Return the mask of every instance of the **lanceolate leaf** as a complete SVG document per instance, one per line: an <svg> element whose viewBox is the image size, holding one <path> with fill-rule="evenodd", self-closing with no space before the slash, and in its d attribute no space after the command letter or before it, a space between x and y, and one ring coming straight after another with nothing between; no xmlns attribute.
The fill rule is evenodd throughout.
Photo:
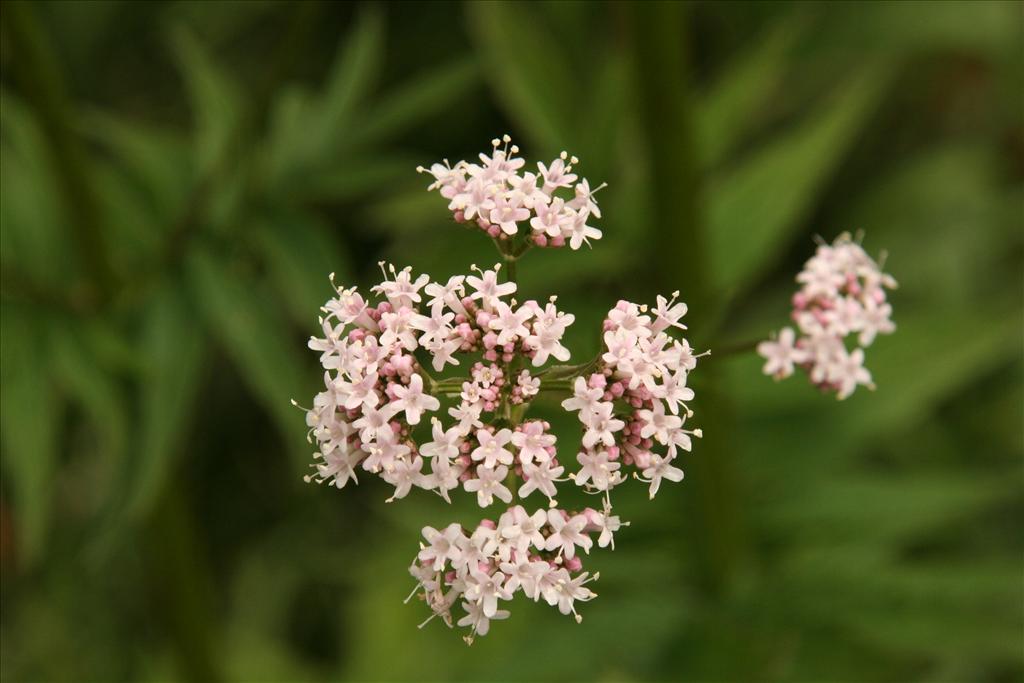
<svg viewBox="0 0 1024 683"><path fill-rule="evenodd" d="M508 110L512 117L540 147L536 152L554 152L573 147L572 106L579 101L578 74L572 74L558 40L549 34L539 20L534 6L525 3L479 2L466 4L470 25L470 34L476 42L495 96Z"/></svg>
<svg viewBox="0 0 1024 683"><path fill-rule="evenodd" d="M206 340L202 328L191 311L184 290L177 282L167 281L160 286L148 308L143 325L139 350L143 364L139 398L140 408L139 438L134 456L129 497L126 508L128 519L136 519L149 511L163 489L164 483L187 444L191 417L199 408L203 359Z"/></svg>
<svg viewBox="0 0 1024 683"><path fill-rule="evenodd" d="M84 324L71 320L63 320L60 324L54 323L51 339L53 367L57 379L72 398L100 438L98 455L103 459L108 483L115 481L123 465L129 438L129 427L127 405L123 392L109 368L102 365L97 354L90 344L92 336L88 335Z"/></svg>
<svg viewBox="0 0 1024 683"><path fill-rule="evenodd" d="M709 91L698 100L695 113L696 140L703 165L712 168L718 165L760 118L770 98L780 86L789 63L788 54L802 28L802 15L795 13L786 20L774 26L766 35L727 66Z"/></svg>
<svg viewBox="0 0 1024 683"><path fill-rule="evenodd" d="M82 133L98 141L114 155L119 163L128 173L129 182L138 185L156 216L164 219L163 229L170 228L166 223L179 216L191 188L188 140L184 137L159 129L146 127L99 110L89 110L82 116Z"/></svg>
<svg viewBox="0 0 1024 683"><path fill-rule="evenodd" d="M291 315L300 324L307 325L316 319L318 309L332 294L328 276L332 272L337 274L339 283L350 280L351 265L333 238L328 225L306 214L281 209L269 212L258 222L256 236L270 269L270 273L278 291L284 295Z"/></svg>
<svg viewBox="0 0 1024 683"><path fill-rule="evenodd" d="M427 116L450 107L461 97L468 97L479 81L479 69L476 60L463 58L429 72L412 77L409 82L391 92L375 106L371 108L358 127L358 135L353 135L346 141L348 146L368 147L382 140L400 133L412 125L421 121Z"/></svg>
<svg viewBox="0 0 1024 683"><path fill-rule="evenodd" d="M303 416L288 401L304 394L303 367L296 340L288 336L288 326L274 305L272 298L264 296L260 289L225 266L211 253L200 249L189 258L188 271L197 301L207 326L219 341L224 352L233 362L239 375L276 424L282 435L282 441L297 452L305 444Z"/></svg>
<svg viewBox="0 0 1024 683"><path fill-rule="evenodd" d="M865 428L874 428L879 434L919 420L940 401L955 396L958 390L1020 355L1020 309L992 307L969 312L957 311L903 319L892 339L882 339L869 350L869 362L879 369L875 376L882 387L871 399L850 407L845 424L848 438L853 438Z"/></svg>
<svg viewBox="0 0 1024 683"><path fill-rule="evenodd" d="M364 158L361 150L358 156L326 165L323 171L308 176L300 183L287 189L288 197L313 203L344 203L363 197L380 194L395 186L416 177L416 167L421 164L421 160L401 157L385 156L375 152Z"/></svg>
<svg viewBox="0 0 1024 683"><path fill-rule="evenodd" d="M0 346L0 422L2 426L3 472L13 498L16 533L21 564L28 565L37 560L46 539L55 471L57 467L59 426L63 410L50 373L45 326L25 312L5 306L0 321L0 328L3 342Z"/></svg>
<svg viewBox="0 0 1024 683"><path fill-rule="evenodd" d="M357 22L349 32L340 47L326 84L324 93L317 112L317 128L310 132L318 134L311 137L331 140L348 133L346 123L361 100L365 98L376 78L383 57L384 37L384 18L376 8L368 7L361 12Z"/></svg>
<svg viewBox="0 0 1024 683"><path fill-rule="evenodd" d="M241 91L237 83L217 64L193 35L182 27L173 34L173 46L183 76L195 119L195 148L196 162L201 176L209 173L216 164L222 163L231 146L236 143L244 111Z"/></svg>
<svg viewBox="0 0 1024 683"><path fill-rule="evenodd" d="M307 179L303 172L318 168L330 160L337 151L338 143L349 137L357 137L354 121L355 113L364 102L376 78L384 52L384 18L376 9L363 10L355 24L342 40L321 94L314 96L297 89L287 90L272 114L267 153L267 172L271 186L290 190L301 186Z"/></svg>
<svg viewBox="0 0 1024 683"><path fill-rule="evenodd" d="M760 271L770 266L792 233L801 226L801 220L813 206L817 193L841 162L850 144L873 111L886 83L884 75L875 69L867 69L842 85L819 111L814 112L787 134L779 137L726 173L711 185L708 201L708 236L711 266L710 271L718 288L731 293L737 292Z"/></svg>
<svg viewBox="0 0 1024 683"><path fill-rule="evenodd" d="M48 158L43 133L27 106L15 94L2 90L0 94L0 182L2 196L0 203L0 257L6 267L14 267L34 284L58 289L64 287L75 276L74 253L68 240L62 237L64 221L59 203L52 200L60 192Z"/></svg>

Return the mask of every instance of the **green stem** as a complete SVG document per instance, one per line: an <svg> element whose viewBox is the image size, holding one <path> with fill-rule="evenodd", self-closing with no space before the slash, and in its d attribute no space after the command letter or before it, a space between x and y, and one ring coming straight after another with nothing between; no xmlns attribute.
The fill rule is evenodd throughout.
<svg viewBox="0 0 1024 683"><path fill-rule="evenodd" d="M186 498L182 484L175 480L170 484L152 513L142 544L148 568L147 574L156 606L155 617L168 631L182 679L215 682L225 678L220 659L214 607L217 601L216 588L205 551L199 539L191 504Z"/></svg>
<svg viewBox="0 0 1024 683"><path fill-rule="evenodd" d="M762 340L748 340L743 342L726 345L713 349L709 359L718 359L734 357L744 355L755 350L758 345Z"/></svg>
<svg viewBox="0 0 1024 683"><path fill-rule="evenodd" d="M662 1L628 4L637 89L637 104L650 165L653 215L666 218L650 228L654 244L652 285L663 291L681 290L690 307L693 328L711 325L721 304L710 284L701 193L701 176L694 142L690 50L689 5ZM746 563L747 550L730 435L736 431L722 393L716 390L721 375L713 364L694 377L700 399L699 419L708 437L689 462L695 489L684 503L695 507L680 516L691 526L688 535L695 544L698 574L709 594L727 595L736 584L736 576Z"/></svg>
<svg viewBox="0 0 1024 683"><path fill-rule="evenodd" d="M517 262L517 258L506 255L503 255L504 259L506 276L507 281L510 282L517 283L517 270L516 266Z"/></svg>
<svg viewBox="0 0 1024 683"><path fill-rule="evenodd" d="M536 374L535 376L542 379L549 377L553 379L565 379L574 380L577 376L581 376L585 375L597 366L601 360L600 353L598 355L586 362L575 365L565 366L551 366Z"/></svg>

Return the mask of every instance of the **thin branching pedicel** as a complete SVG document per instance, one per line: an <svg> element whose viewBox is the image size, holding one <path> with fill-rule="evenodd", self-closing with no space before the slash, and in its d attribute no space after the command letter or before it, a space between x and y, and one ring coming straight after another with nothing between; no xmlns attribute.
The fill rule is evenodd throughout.
<svg viewBox="0 0 1024 683"><path fill-rule="evenodd" d="M562 339L574 316L559 309L554 295L544 302L516 299L515 265L531 247L579 246L602 235L587 222L601 215L588 182L572 172L577 160L565 153L536 173L517 173L525 164L506 135L478 163L436 164L430 169L457 222L472 221L492 237L504 262L486 270L471 266L471 273L439 281L382 263L383 281L370 289L376 300L367 300L354 288L338 288L322 310L322 337L312 337L308 346L321 354L325 386L306 413L311 442L318 444L311 480L342 488L361 471L375 474L395 488L387 502L405 498L414 487L432 491L447 501L461 488L483 509L502 503L507 509L470 530L453 523L441 530L424 526L422 547L409 571L418 583L415 591L446 624L469 627L468 639L488 633L490 621L509 616L499 605L520 591L581 620L575 605L595 597L588 585L599 576L583 570L582 558L594 545L614 547L614 533L627 524L612 513L611 490L633 476L647 484L652 499L664 480L679 482L684 473L672 463L702 430L685 428L694 395L686 381L698 358L681 334L686 304L659 296L652 308L620 300L603 322L603 348L596 357L574 366ZM581 423L580 443L560 452L548 422L527 417L532 400L544 392L556 392ZM598 497L599 505L574 511L560 507L558 489L572 485ZM534 497L545 504L531 512L517 502ZM452 608L459 607L465 616L452 617Z"/></svg>
<svg viewBox="0 0 1024 683"><path fill-rule="evenodd" d="M797 366L807 373L811 382L825 391L834 391L840 400L849 397L860 384L874 390L871 374L864 365L864 349L871 345L878 334L890 334L896 329L891 317L892 310L885 291L897 287L895 279L882 271L881 266L868 256L861 246L844 233L832 245L822 244L795 279L803 286L793 297L792 317L800 333L799 338L790 327L783 328L774 339L760 343L756 351L767 360L762 371L778 380L789 377ZM854 340L848 349L847 339Z"/></svg>

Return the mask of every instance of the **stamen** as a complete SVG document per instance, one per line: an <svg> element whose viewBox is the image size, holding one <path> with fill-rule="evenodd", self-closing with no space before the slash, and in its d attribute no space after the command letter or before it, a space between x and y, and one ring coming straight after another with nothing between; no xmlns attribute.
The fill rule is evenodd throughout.
<svg viewBox="0 0 1024 683"><path fill-rule="evenodd" d="M412 591L405 599L402 604L407 604L412 599L419 589L423 584L421 582L416 584L416 585Z"/></svg>

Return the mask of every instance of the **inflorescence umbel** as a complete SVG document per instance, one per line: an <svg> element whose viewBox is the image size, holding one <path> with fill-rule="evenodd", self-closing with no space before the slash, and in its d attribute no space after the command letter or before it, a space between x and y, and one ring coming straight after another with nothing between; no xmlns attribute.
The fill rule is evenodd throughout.
<svg viewBox="0 0 1024 683"><path fill-rule="evenodd" d="M822 243L795 279L802 287L792 298L793 310L791 316L800 333L799 338L791 327L785 327L772 340L761 342L756 349L765 359L764 373L780 380L792 375L796 366L804 370L812 383L825 391L834 391L840 400L849 397L860 384L874 390L871 374L864 365L864 349L871 345L878 334L890 334L896 329L891 317L892 310L885 291L898 285L893 277L883 272L881 268L849 234L843 233L831 245Z"/></svg>
<svg viewBox="0 0 1024 683"><path fill-rule="evenodd" d="M487 633L490 621L508 616L498 605L520 591L581 620L575 605L595 596L587 586L599 576L584 570L580 553L588 554L594 544L614 547L613 534L627 524L612 513L611 490L633 477L647 484L652 499L664 480L680 482L684 473L672 463L702 432L684 425L693 414L687 403L695 396L686 381L699 356L681 336L686 304L659 296L652 307L620 300L608 313L602 325L603 345L597 356L577 365L565 365L571 354L561 341L574 316L557 308L557 299L518 301L513 267L529 248L569 245L573 250L602 233L586 223L601 215L588 182L572 172L577 160L565 153L535 173L517 173L525 164L506 136L476 163L434 164L432 189L439 189L459 222L472 221L494 239L504 263L439 281L382 263L383 281L372 288L370 300L353 288L335 287L335 295L322 307L322 336L310 338L309 347L320 353L325 385L306 414L311 438L318 447L310 480L341 488L364 472L375 474L395 488L387 502L406 497L414 487L432 491L447 501L461 489L484 509L501 503L505 510L469 529L453 523L440 530L424 526L422 547L410 568L420 596L445 624L469 627L468 640ZM528 417L530 405L542 393L553 393L580 420L579 442L559 450L548 422ZM573 510L558 503L559 489L568 485L599 496L600 505ZM544 503L530 512L523 506L530 497Z"/></svg>
<svg viewBox="0 0 1024 683"><path fill-rule="evenodd" d="M582 568L593 546L614 548L614 534L627 524L612 512L611 491L631 478L644 482L652 500L664 481L681 482L684 473L675 462L703 432L688 425L694 393L687 381L700 356L683 337L686 308L676 292L647 306L619 300L603 319L598 355L573 366L563 339L575 316L559 309L555 295L544 301L517 298L516 264L531 248L579 247L602 234L588 223L601 215L591 185L573 171L579 160L565 153L531 173L506 135L475 163L435 164L428 170L456 220L490 235L503 262L439 281L381 262L383 281L370 288L370 297L332 282L336 294L322 307L322 336L309 339L324 369L324 388L305 411L310 441L318 446L307 480L342 488L361 473L375 474L393 487L388 503L408 496L413 488L432 491L449 503L461 490L482 509L497 506L500 511L472 525L427 526L409 572L418 583L408 599L418 595L442 623L468 628L467 643L489 631L491 621L509 617L502 605L520 592L580 621L577 605L596 596L589 586L600 576ZM822 245L797 279L803 287L793 299L800 338L789 328L758 346L767 373L781 379L801 366L816 384L845 398L860 384L871 386L860 347L848 351L844 338L854 334L861 347L870 345L876 334L893 331L885 291L896 283L845 234L832 245ZM559 443L548 422L529 415L532 402L547 393L579 421L578 437ZM558 501L562 493L575 488L594 495L599 504L574 508Z"/></svg>

